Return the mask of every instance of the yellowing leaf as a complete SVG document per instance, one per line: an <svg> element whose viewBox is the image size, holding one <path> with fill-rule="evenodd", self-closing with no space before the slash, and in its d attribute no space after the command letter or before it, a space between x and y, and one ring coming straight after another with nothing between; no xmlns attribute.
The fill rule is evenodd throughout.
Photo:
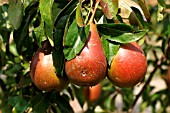
<svg viewBox="0 0 170 113"><path fill-rule="evenodd" d="M76 19L78 26L83 27L84 25L83 18L81 14L81 8L79 3L76 10Z"/></svg>
<svg viewBox="0 0 170 113"><path fill-rule="evenodd" d="M100 3L101 8L102 6L102 10L105 16L109 19L111 19L116 16L116 15L118 11L118 0L101 0Z"/></svg>

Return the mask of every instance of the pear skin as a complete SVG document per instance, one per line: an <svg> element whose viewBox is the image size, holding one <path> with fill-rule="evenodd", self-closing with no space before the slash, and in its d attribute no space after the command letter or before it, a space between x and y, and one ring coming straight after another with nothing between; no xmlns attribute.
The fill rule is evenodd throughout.
<svg viewBox="0 0 170 113"><path fill-rule="evenodd" d="M118 52L113 59L109 70L108 71L108 77L112 83L119 87L132 87L134 86L141 81L144 77L147 70L147 61L143 51L140 46L139 46L137 42L132 42L132 43L121 45L118 51Z"/></svg>
<svg viewBox="0 0 170 113"><path fill-rule="evenodd" d="M74 58L70 60L65 63L65 69L68 79L73 83L80 86L93 86L97 84L103 80L106 76L107 63L106 58L102 45L101 40L99 35L95 24L91 23L90 24L90 29L88 38L86 43L79 54Z"/></svg>
<svg viewBox="0 0 170 113"><path fill-rule="evenodd" d="M53 90L60 91L67 87L69 83L68 79L63 77L58 77L56 74L55 67L53 65L52 54L45 54L45 50L41 49L38 49L38 50L33 57L31 62L30 69L30 75L32 80L36 87L40 89L40 90L47 91L51 91Z"/></svg>

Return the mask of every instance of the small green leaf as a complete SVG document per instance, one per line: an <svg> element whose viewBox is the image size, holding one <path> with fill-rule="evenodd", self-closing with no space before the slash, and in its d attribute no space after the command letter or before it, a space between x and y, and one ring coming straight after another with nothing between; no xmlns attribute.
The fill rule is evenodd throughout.
<svg viewBox="0 0 170 113"><path fill-rule="evenodd" d="M157 18L157 20L158 22L163 20L163 8L164 10L163 5L162 7L159 3L158 5Z"/></svg>
<svg viewBox="0 0 170 113"><path fill-rule="evenodd" d="M119 49L120 45L119 43L112 42L107 40L106 38L102 37L102 44L106 55L107 61L108 59L108 64L110 65L114 57L117 53Z"/></svg>
<svg viewBox="0 0 170 113"><path fill-rule="evenodd" d="M102 10L105 15L108 19L113 19L111 18L116 17L118 10L118 0L101 0L100 3L101 8L102 6Z"/></svg>
<svg viewBox="0 0 170 113"><path fill-rule="evenodd" d="M9 19L14 28L14 29L18 29L20 27L23 17L23 5L21 1L22 0L9 0L9 8L8 9Z"/></svg>
<svg viewBox="0 0 170 113"><path fill-rule="evenodd" d="M51 27L53 27L53 21L52 18L53 20L52 13L52 8L54 0L40 0L40 5L39 6L42 19Z"/></svg>
<svg viewBox="0 0 170 113"><path fill-rule="evenodd" d="M76 20L74 20L70 27L66 36L64 48L64 54L66 59L69 60L70 60L76 56L81 50L85 44L85 43L87 39L89 30L89 26L83 27L78 27L77 24Z"/></svg>
<svg viewBox="0 0 170 113"><path fill-rule="evenodd" d="M102 25L98 25L98 29L99 33L107 39L111 41L113 41L119 43L129 43L133 41L137 41L138 40L144 36L148 30L144 30L146 29L142 30L136 31L130 26L125 24L100 24ZM108 32L105 32L106 31Z"/></svg>
<svg viewBox="0 0 170 113"><path fill-rule="evenodd" d="M16 45L17 44L13 43L9 45L9 49L11 53L15 56L19 56L18 52L17 51Z"/></svg>

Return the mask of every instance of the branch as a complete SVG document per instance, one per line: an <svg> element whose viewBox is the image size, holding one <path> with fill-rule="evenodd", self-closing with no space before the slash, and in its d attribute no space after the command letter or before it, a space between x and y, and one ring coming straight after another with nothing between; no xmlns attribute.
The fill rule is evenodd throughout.
<svg viewBox="0 0 170 113"><path fill-rule="evenodd" d="M89 23L93 23L94 17L96 13L97 8L100 2L100 0L97 0L95 4L94 11L93 9L92 15L89 21Z"/></svg>

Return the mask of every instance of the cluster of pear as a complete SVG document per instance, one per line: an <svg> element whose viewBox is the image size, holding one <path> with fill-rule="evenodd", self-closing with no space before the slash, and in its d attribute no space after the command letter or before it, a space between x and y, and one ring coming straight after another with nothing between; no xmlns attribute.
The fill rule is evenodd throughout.
<svg viewBox="0 0 170 113"><path fill-rule="evenodd" d="M31 78L34 83L39 89L47 91L55 90L60 91L67 87L69 83L70 82L79 86L94 86L98 84L107 77L113 84L119 87L132 87L136 85L138 83L144 78L147 68L147 61L143 51L137 42L133 42L126 44L120 45L120 47L117 53L112 60L111 64L109 67L108 65L104 50L102 44L101 40L99 35L95 24L90 22L90 26L89 35L86 43L82 49L79 54L78 54L72 59L65 62L65 69L64 69L67 76L66 78L57 76L53 62L54 59L52 57L51 50L49 46L44 46L36 52L32 59L30 67L30 72Z"/></svg>

